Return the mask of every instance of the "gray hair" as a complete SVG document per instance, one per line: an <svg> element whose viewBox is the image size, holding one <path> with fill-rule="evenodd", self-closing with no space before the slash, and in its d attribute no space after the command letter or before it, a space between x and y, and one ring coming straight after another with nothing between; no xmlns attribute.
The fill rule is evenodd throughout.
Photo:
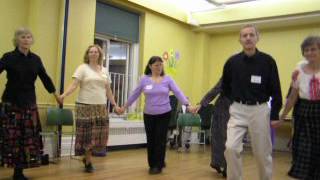
<svg viewBox="0 0 320 180"><path fill-rule="evenodd" d="M259 31L255 25L253 24L247 24L243 26L242 26L240 30L239 36L241 36L241 31L246 28L253 28L255 31L257 37L259 38Z"/></svg>
<svg viewBox="0 0 320 180"><path fill-rule="evenodd" d="M30 34L32 38L32 43L34 42L33 35L31 31L27 28L23 27L19 27L21 28L16 29L14 34L13 43L13 44L16 48L18 45L18 37L24 34Z"/></svg>
<svg viewBox="0 0 320 180"><path fill-rule="evenodd" d="M304 50L309 46L316 44L320 50L320 36L318 36L312 35L314 36L309 36L305 38L301 45L301 50L303 57L304 55Z"/></svg>

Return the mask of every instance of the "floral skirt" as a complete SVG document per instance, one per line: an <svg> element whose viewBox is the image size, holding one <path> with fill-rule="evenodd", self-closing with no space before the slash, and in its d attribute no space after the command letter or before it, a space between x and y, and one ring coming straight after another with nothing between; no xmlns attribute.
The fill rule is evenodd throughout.
<svg viewBox="0 0 320 180"><path fill-rule="evenodd" d="M76 156L84 155L86 150L93 150L93 148L106 148L108 140L109 132L109 122L108 113L106 105L99 105L83 104L77 103L75 112L76 124L76 130L75 153Z"/></svg>
<svg viewBox="0 0 320 180"><path fill-rule="evenodd" d="M25 168L34 167L40 166L40 162L43 151L43 146L40 134L41 130L41 125L40 123L38 110L35 104L28 107L21 108L7 103L0 103L0 166L9 167Z"/></svg>

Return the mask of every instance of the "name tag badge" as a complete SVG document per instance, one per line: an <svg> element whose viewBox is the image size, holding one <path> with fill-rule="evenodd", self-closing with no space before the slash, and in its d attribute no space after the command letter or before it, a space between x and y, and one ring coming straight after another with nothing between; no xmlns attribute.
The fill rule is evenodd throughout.
<svg viewBox="0 0 320 180"><path fill-rule="evenodd" d="M261 84L261 76L251 75L251 83L260 84Z"/></svg>
<svg viewBox="0 0 320 180"><path fill-rule="evenodd" d="M154 87L151 85L146 85L145 88L146 90L150 90Z"/></svg>

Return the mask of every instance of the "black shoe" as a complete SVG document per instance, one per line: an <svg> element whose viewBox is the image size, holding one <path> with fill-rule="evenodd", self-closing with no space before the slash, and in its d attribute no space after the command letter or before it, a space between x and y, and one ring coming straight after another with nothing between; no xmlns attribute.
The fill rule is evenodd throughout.
<svg viewBox="0 0 320 180"><path fill-rule="evenodd" d="M227 168L223 169L222 173L223 177L225 177L226 179L227 175L227 169L225 169Z"/></svg>
<svg viewBox="0 0 320 180"><path fill-rule="evenodd" d="M14 180L28 180L28 178L23 175L25 174L14 174L13 179Z"/></svg>
<svg viewBox="0 0 320 180"><path fill-rule="evenodd" d="M92 163L88 163L90 164L86 164L85 167L85 172L90 173L94 172L95 169L92 165Z"/></svg>
<svg viewBox="0 0 320 180"><path fill-rule="evenodd" d="M205 144L208 145L210 144L210 139L208 138L205 139Z"/></svg>
<svg viewBox="0 0 320 180"><path fill-rule="evenodd" d="M186 143L185 146L186 149L189 149L190 148L190 144L188 143Z"/></svg>
<svg viewBox="0 0 320 180"><path fill-rule="evenodd" d="M166 162L163 162L162 167L163 168L167 167L166 166Z"/></svg>
<svg viewBox="0 0 320 180"><path fill-rule="evenodd" d="M219 174L223 172L222 171L220 167L212 164L209 165L216 170Z"/></svg>
<svg viewBox="0 0 320 180"><path fill-rule="evenodd" d="M163 171L162 170L161 168L153 167L155 168L150 168L149 170L149 174L153 175L158 174L159 174Z"/></svg>

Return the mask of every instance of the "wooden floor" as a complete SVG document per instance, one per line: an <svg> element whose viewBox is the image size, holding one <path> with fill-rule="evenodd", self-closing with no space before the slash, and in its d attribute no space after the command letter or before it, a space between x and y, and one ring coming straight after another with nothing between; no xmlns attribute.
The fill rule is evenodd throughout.
<svg viewBox="0 0 320 180"><path fill-rule="evenodd" d="M25 170L25 175L32 180L106 180L147 180L151 179L158 180L187 180L191 179L206 180L215 180L224 179L212 169L209 167L210 157L210 146L204 147L193 144L190 152L178 152L174 150L167 149L166 167L160 175L149 175L146 159L146 149L127 150L115 151L109 152L106 157L94 158L93 162L96 170L93 174L83 173L83 166L81 162L77 160L67 158L63 158L58 164L51 164L47 166ZM274 157L273 180L284 180L291 179L286 175L290 164L290 153L286 152L275 152ZM244 173L244 180L258 180L256 165L251 153L249 150L244 152L243 167ZM0 180L9 180L12 175L12 169L0 168Z"/></svg>

